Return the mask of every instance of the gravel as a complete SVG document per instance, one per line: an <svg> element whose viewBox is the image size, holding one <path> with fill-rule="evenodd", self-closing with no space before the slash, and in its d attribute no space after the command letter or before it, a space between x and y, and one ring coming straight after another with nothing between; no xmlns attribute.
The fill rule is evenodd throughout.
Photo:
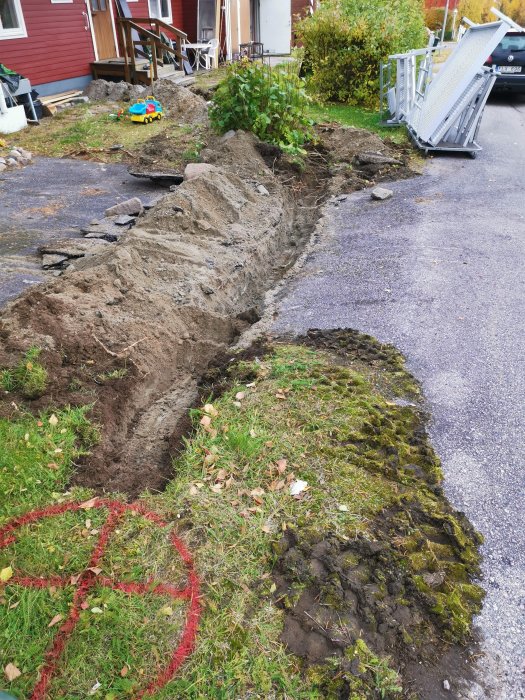
<svg viewBox="0 0 525 700"><path fill-rule="evenodd" d="M303 332L309 328L353 327L392 343L406 354L409 369L421 380L433 418L431 436L444 467L446 492L455 506L464 511L485 537L483 586L487 589L486 603L478 621L487 658L479 663L486 682L496 671L498 688L486 698L512 700L525 697L525 529L523 447L525 432L525 376L524 369L525 213L523 187L525 172L525 98L509 98L488 104L479 139L485 149L476 161L456 156L434 158L421 178L388 184L395 197L379 204L370 199L370 190L355 194L328 207L327 229L277 305L276 332Z"/></svg>

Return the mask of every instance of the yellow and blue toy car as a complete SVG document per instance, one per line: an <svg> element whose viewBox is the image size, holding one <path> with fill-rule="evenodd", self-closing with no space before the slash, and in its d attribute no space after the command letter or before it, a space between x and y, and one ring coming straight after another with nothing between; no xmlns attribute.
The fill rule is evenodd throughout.
<svg viewBox="0 0 525 700"><path fill-rule="evenodd" d="M131 121L139 123L150 123L155 119L160 120L163 116L163 108L160 102L152 96L149 96L144 99L139 100L128 109L131 116Z"/></svg>

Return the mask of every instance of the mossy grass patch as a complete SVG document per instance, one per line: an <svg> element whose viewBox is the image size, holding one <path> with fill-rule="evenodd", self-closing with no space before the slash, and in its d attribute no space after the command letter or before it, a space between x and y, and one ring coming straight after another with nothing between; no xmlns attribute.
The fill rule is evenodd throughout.
<svg viewBox="0 0 525 700"><path fill-rule="evenodd" d="M408 662L431 664L451 644L467 643L472 616L480 607L483 591L472 582L478 571L478 537L464 518L453 511L442 494L440 464L426 437L418 387L405 371L402 358L394 349L352 332L315 332L297 342L280 343L229 363L225 380L212 382L200 408L191 411L194 431L174 463L174 477L163 494L144 494L140 507L158 513L163 522L158 528L140 512L123 512L95 568L97 578L50 683L50 698L134 698L160 673L169 653L179 643L188 603L183 599L165 599L152 589L155 581L184 587L187 572L168 540L173 527L193 555L202 586L202 615L195 649L171 682L151 695L158 700L247 697L335 698L346 692L356 699L409 697ZM26 526L15 542L0 550L0 567L45 576L56 569L65 576L86 565L88 550L99 535L105 508L93 507ZM0 598L4 639L12 640L22 624L15 596L42 594L43 613L27 623L18 654L11 643L0 645L2 666L13 662L22 673L8 688L26 698L40 670L53 627L47 626L68 604L69 588L28 590L7 581ZM74 496L62 492L78 447L71 424L71 446L55 447L66 434L49 432L49 413L39 419L24 415L11 441L14 466L23 457L37 480L51 449L64 450L59 479L30 487L22 504L11 505L11 514ZM115 591L108 579L130 586ZM67 416L55 411L57 429ZM40 446L32 453L27 442Z"/></svg>

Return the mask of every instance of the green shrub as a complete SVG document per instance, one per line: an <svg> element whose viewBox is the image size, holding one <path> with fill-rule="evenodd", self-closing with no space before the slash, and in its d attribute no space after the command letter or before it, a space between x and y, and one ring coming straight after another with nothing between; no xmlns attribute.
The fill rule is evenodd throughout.
<svg viewBox="0 0 525 700"><path fill-rule="evenodd" d="M379 65L388 55L424 46L427 40L425 30L422 0L325 0L313 15L302 20L297 27L298 35L305 49L305 69L309 74L309 87L319 99L373 107L378 103Z"/></svg>
<svg viewBox="0 0 525 700"><path fill-rule="evenodd" d="M41 351L38 347L31 347L24 355L22 359L13 370L3 370L0 374L0 383L5 392L16 391L26 398L31 399L38 398L44 393L46 388L48 375L46 370L37 360Z"/></svg>
<svg viewBox="0 0 525 700"><path fill-rule="evenodd" d="M278 146L283 150L293 154L304 152L302 147L310 137L311 122L306 115L306 110L309 100L305 90L304 82L298 75L297 67L294 62L272 68L262 64L242 61L229 66L225 79L220 84L214 96L214 103L210 111L211 124L220 134L232 129L240 129L252 132L262 140Z"/></svg>

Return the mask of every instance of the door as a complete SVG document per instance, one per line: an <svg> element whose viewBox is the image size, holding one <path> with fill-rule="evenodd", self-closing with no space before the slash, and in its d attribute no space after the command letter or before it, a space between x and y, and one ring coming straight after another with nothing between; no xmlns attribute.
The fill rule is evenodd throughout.
<svg viewBox="0 0 525 700"><path fill-rule="evenodd" d="M89 0L94 34L99 60L116 57L117 53L115 42L113 24L113 19L110 4L113 0Z"/></svg>
<svg viewBox="0 0 525 700"><path fill-rule="evenodd" d="M260 0L259 11L259 32L260 40L263 44L265 53L276 54L289 54L291 46L291 0Z"/></svg>

